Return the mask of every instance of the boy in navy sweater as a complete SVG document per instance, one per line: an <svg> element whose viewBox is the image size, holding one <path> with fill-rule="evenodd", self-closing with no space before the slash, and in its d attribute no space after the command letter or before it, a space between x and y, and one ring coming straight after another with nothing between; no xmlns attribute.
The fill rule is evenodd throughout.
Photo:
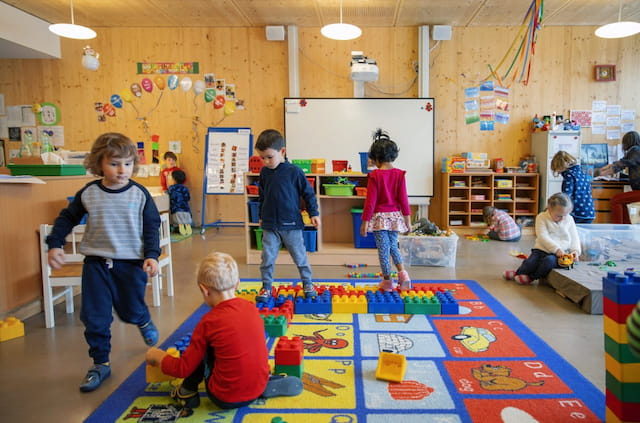
<svg viewBox="0 0 640 423"><path fill-rule="evenodd" d="M267 129L260 134L256 143L256 151L264 163L259 179L259 213L261 226L263 230L261 264L262 289L256 298L256 302L267 302L271 294L274 268L281 244L285 246L299 270L305 296L312 297L317 294L312 282L312 273L306 253L303 236L304 225L300 211L300 197L304 200L308 214L314 227L319 228L320 222L317 201L313 190L301 169L287 161L285 155L285 142L283 137L277 130Z"/></svg>

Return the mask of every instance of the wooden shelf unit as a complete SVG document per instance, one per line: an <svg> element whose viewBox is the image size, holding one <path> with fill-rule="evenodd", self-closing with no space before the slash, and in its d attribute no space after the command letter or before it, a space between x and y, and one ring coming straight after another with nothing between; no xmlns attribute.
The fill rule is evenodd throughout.
<svg viewBox="0 0 640 423"><path fill-rule="evenodd" d="M467 229L471 228L478 229L486 228L483 218L483 209L487 206L491 206L507 211L515 220L526 217L535 218L538 212L539 173L508 173L478 172L476 173L443 173L442 182L442 192L444 197L442 214L444 222L447 228L452 229L462 228ZM498 186L503 179L512 186L502 187Z"/></svg>
<svg viewBox="0 0 640 423"><path fill-rule="evenodd" d="M347 263L359 263L373 265L378 264L377 250L373 248L355 248L353 236L353 220L350 208L363 208L365 196L329 196L325 194L323 184L334 184L336 177L347 177L350 181L357 182L359 187L366 187L368 175L360 173L332 173L330 174L306 174L308 179L313 180L321 221L317 234L317 251L308 253L310 265L341 265ZM247 264L261 264L261 250L257 249L255 229L259 228L259 224L250 222L250 212L249 201L258 201L258 195L247 194L245 189L245 236ZM275 264L293 264L287 251L281 251ZM245 187L252 184L258 180L260 174L254 173L246 173L244 177Z"/></svg>

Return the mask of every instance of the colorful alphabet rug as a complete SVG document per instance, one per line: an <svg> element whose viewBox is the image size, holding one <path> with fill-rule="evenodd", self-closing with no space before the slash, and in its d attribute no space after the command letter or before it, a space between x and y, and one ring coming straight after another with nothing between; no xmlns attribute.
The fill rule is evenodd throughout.
<svg viewBox="0 0 640 423"><path fill-rule="evenodd" d="M147 383L144 363L88 418L87 422L194 422L261 423L277 422L300 423L418 423L498 422L517 423L600 422L604 420L605 398L599 390L475 282L466 280L440 280L436 281L413 281L419 285L437 286L452 294L459 304L459 315L378 314L295 314L285 336L300 336L304 345L304 389L301 395L257 400L249 406L234 410L222 410L213 405L202 390L201 406L193 410L183 410L171 402L169 392L178 381ZM376 370L382 350L405 355L407 364L403 382L389 382L376 379ZM178 328L161 347L165 349L173 346L192 330L207 308L203 305ZM332 280L325 283L351 285L366 281ZM259 287L257 281L243 281L242 288ZM266 338L271 356L277 339ZM291 284L292 280L282 280L282 284Z"/></svg>

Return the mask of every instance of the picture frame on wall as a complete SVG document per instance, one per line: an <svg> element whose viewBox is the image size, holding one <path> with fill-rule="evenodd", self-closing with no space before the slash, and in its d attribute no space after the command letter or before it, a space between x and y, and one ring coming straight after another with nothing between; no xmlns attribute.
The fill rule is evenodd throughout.
<svg viewBox="0 0 640 423"><path fill-rule="evenodd" d="M594 65L595 81L601 82L616 81L616 65Z"/></svg>
<svg viewBox="0 0 640 423"><path fill-rule="evenodd" d="M4 139L0 139L0 167L6 167L8 162L7 146L5 141Z"/></svg>

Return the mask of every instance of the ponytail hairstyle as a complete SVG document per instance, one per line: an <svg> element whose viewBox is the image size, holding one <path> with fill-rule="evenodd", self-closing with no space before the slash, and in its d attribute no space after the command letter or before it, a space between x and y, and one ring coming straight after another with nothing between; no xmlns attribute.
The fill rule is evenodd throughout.
<svg viewBox="0 0 640 423"><path fill-rule="evenodd" d="M373 143L370 148L368 155L368 158L377 163L392 162L398 157L399 149L396 143L390 139L388 133L379 128L373 133Z"/></svg>

